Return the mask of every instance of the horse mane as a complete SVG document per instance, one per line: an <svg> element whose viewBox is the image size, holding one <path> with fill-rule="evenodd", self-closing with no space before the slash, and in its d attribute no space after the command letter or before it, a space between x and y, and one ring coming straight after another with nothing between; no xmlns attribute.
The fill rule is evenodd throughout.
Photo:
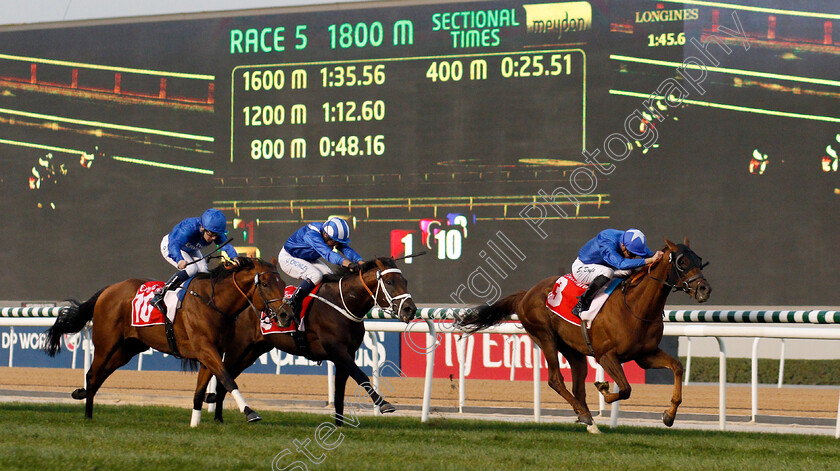
<svg viewBox="0 0 840 471"><path fill-rule="evenodd" d="M229 266L231 265L220 264L212 269L209 273L200 273L196 275L195 279L211 279L217 282L240 271L255 268L257 263L260 263L266 265L271 265L270 263L261 259L255 258L239 257L239 265Z"/></svg>
<svg viewBox="0 0 840 471"><path fill-rule="evenodd" d="M377 267L377 261L390 268L396 268L395 260L391 257L380 257L374 259L362 262L360 266L362 272L364 272ZM339 266L334 273L324 275L323 282L336 282L347 276L356 276L358 273L352 272L347 268L342 266Z"/></svg>
<svg viewBox="0 0 840 471"><path fill-rule="evenodd" d="M640 282L642 278L650 273L652 267L643 266L634 270L632 274L624 279L621 283L624 288L634 286L638 282ZM675 252L667 245L660 250L664 253ZM664 255L658 263L670 263L668 259ZM691 250L688 247L682 244L675 244L679 250L680 245L685 249Z"/></svg>

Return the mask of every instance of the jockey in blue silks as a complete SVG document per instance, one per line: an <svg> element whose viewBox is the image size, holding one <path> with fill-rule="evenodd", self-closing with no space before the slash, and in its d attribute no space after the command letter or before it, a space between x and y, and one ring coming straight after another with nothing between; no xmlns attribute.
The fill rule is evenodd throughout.
<svg viewBox="0 0 840 471"><path fill-rule="evenodd" d="M302 302L318 283L322 281L324 275L332 273L332 270L322 259L335 265L346 267L353 271L357 270L362 257L350 247L350 230L346 221L338 217L332 217L323 223L315 222L306 224L291 235L285 243L278 256L278 265L287 274L295 279L303 280L289 301L294 311L295 316L299 318Z"/></svg>
<svg viewBox="0 0 840 471"><path fill-rule="evenodd" d="M161 253L168 262L179 270L167 282L160 291L155 294L149 303L165 314L166 308L163 302L165 291L177 289L184 281L198 273L205 273L209 272L208 266L201 253L201 249L212 243L221 244L226 240L226 217L219 209L208 209L199 217L186 218L175 226L170 233L162 238L160 247ZM238 263L238 255L235 249L230 245L225 245L223 249L234 263Z"/></svg>
<svg viewBox="0 0 840 471"><path fill-rule="evenodd" d="M663 251L652 252L646 245L646 238L642 231L635 229L624 230L606 229L590 240L580 249L578 257L572 265L572 274L579 283L588 285L587 289L581 297L573 310L574 314L578 316L589 308L595 293L615 276L627 276L632 269L654 263L662 258Z"/></svg>

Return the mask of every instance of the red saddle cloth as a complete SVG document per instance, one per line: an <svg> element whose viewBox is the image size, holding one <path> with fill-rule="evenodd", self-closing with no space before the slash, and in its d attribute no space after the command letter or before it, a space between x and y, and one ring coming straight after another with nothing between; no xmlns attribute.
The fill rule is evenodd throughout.
<svg viewBox="0 0 840 471"><path fill-rule="evenodd" d="M577 326L581 325L581 318L571 313L577 303L579 298L586 290L587 286L578 283L572 274L568 274L561 277L556 281L553 289L546 299L546 307L563 319Z"/></svg>
<svg viewBox="0 0 840 471"><path fill-rule="evenodd" d="M294 322L287 327L283 328L279 327L275 321L269 318L265 312L262 312L260 317L260 326L262 334L264 335L280 333L293 333L296 329ZM313 298L308 295L303 301L301 308L301 326L308 310ZM286 298L290 298L298 287L290 285L291 286L286 286L284 294ZM311 294L316 294L322 284L318 284L313 290Z"/></svg>
<svg viewBox="0 0 840 471"><path fill-rule="evenodd" d="M149 303L150 300L157 290L161 289L164 283L160 281L151 281L141 285L131 303L132 309L132 326L139 327L155 325L161 325L165 323L164 315L156 308Z"/></svg>

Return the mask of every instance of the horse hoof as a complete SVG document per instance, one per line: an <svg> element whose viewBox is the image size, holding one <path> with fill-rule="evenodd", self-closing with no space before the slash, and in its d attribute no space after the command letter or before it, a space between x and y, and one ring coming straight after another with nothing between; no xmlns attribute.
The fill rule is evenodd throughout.
<svg viewBox="0 0 840 471"><path fill-rule="evenodd" d="M210 403L215 403L216 401L216 394L214 393L209 393L205 395L205 397L204 402L209 404Z"/></svg>
<svg viewBox="0 0 840 471"><path fill-rule="evenodd" d="M601 434L601 433L596 424L592 423L594 424L588 425L587 426L587 432L591 433L592 434Z"/></svg>
<svg viewBox="0 0 840 471"><path fill-rule="evenodd" d="M219 417L215 417L214 420L217 423L222 424L224 423L223 418Z"/></svg>
<svg viewBox="0 0 840 471"><path fill-rule="evenodd" d="M593 421L591 415L589 415L579 414L577 420L578 423L584 424L588 426L592 426L593 425Z"/></svg>
<svg viewBox="0 0 840 471"><path fill-rule="evenodd" d="M384 402L379 406L379 409L382 414L391 413L395 412L395 407L386 401L382 401Z"/></svg>
<svg viewBox="0 0 840 471"><path fill-rule="evenodd" d="M663 422L667 427L671 427L673 424L675 420L675 416L673 416L669 415L666 410L666 412L664 412L662 418L663 418Z"/></svg>
<svg viewBox="0 0 840 471"><path fill-rule="evenodd" d="M608 393L609 391L609 383L607 382L597 382L597 380L594 384L597 390L602 393Z"/></svg>
<svg viewBox="0 0 840 471"><path fill-rule="evenodd" d="M252 410L248 407L247 406L243 412L245 413L246 417L246 421L249 423L253 423L262 420L262 418L259 414Z"/></svg>
<svg viewBox="0 0 840 471"><path fill-rule="evenodd" d="M86 389L84 388L78 388L71 393L71 397L74 399L79 400L86 399Z"/></svg>

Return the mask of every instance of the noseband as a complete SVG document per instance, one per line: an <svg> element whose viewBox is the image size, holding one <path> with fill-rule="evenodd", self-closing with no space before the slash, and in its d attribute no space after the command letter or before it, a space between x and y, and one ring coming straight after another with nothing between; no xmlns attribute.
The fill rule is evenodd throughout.
<svg viewBox="0 0 840 471"><path fill-rule="evenodd" d="M377 283L376 294L369 288L363 278L363 273L359 271L359 278L362 285L369 294L373 300L375 305L379 307L384 311L392 314L394 312L393 305L397 300L401 301L396 311L400 311L407 300L411 298L411 293L406 293L395 296L391 295L384 283L383 276L389 274L394 273L401 274L401 270L394 268L390 268L383 270L377 270L376 275ZM343 292L343 282L344 278L340 278L338 283L339 289L339 294L343 308L319 296L311 294L309 296L315 297L336 310L349 319L355 322L362 322L365 316L359 317L353 314L347 306ZM381 291L389 304L387 307L383 307L377 299Z"/></svg>
<svg viewBox="0 0 840 471"><path fill-rule="evenodd" d="M668 280L659 280L674 291L681 291L695 297L697 287L691 288L691 283L699 279L706 279L701 270L709 263L703 264L701 259L693 252L687 249L683 249L676 253L672 252L669 255L669 261L671 268L669 273ZM691 263L687 269L680 269L680 260L684 257L688 257ZM699 268L701 272L687 279L684 279L693 268ZM674 282L669 281L673 278Z"/></svg>
<svg viewBox="0 0 840 471"><path fill-rule="evenodd" d="M361 271L360 272L360 278L364 287L373 298L375 304L381 308L385 312L392 315L395 311L400 312L405 302L412 297L410 293L404 293L400 295L394 296L391 295L384 283L383 276L387 274L394 273L401 274L401 270L394 268L389 268L383 271L377 270L376 274L377 282L377 289L375 294L371 292L371 291L364 282ZM387 308L380 305L378 301L378 296L381 290L388 303ZM399 306L395 310L394 305L397 300L399 300Z"/></svg>

